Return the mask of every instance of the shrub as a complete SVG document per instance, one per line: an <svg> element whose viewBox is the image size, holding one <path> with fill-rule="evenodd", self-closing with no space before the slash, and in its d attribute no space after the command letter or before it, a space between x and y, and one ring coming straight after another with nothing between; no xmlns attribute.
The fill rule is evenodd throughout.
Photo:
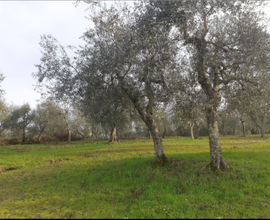
<svg viewBox="0 0 270 220"><path fill-rule="evenodd" d="M10 145L15 145L20 144L22 143L22 139L20 138L7 138L3 139L0 139L0 144L1 146Z"/></svg>
<svg viewBox="0 0 270 220"><path fill-rule="evenodd" d="M22 144L40 144L40 140L39 142L38 138L26 138L24 143Z"/></svg>
<svg viewBox="0 0 270 220"><path fill-rule="evenodd" d="M59 133L52 135L55 137L60 141L67 141L68 139L68 133L64 132L63 133ZM71 141L75 141L82 140L82 137L72 134L71 137Z"/></svg>
<svg viewBox="0 0 270 220"><path fill-rule="evenodd" d="M53 136L42 136L40 140L42 143L57 142L59 141L58 138L57 138Z"/></svg>

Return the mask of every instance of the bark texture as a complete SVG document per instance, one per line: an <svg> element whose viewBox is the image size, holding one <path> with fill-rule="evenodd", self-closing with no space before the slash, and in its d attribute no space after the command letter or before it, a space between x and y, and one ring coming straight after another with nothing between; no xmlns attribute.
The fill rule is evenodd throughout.
<svg viewBox="0 0 270 220"><path fill-rule="evenodd" d="M227 165L223 158L222 151L219 140L219 134L217 112L215 105L213 107L208 109L207 116L207 120L209 136L209 141L210 151L211 161L210 165L211 169L215 172L216 171L221 170L227 167Z"/></svg>
<svg viewBox="0 0 270 220"><path fill-rule="evenodd" d="M155 156L154 166L162 166L170 162L169 158L166 155L163 149L162 137L161 136L160 132L156 123L153 117L153 110L155 99L155 95L151 86L151 83L154 82L151 78L149 79L145 79L145 90L148 100L148 102L144 108L142 104L140 104L139 99L137 95L132 94L132 90L128 89L128 87L123 85L122 86L123 91L125 92L132 102L134 106L134 107L137 111L139 113L140 117L146 125L154 142ZM146 71L145 74L148 74L148 71Z"/></svg>
<svg viewBox="0 0 270 220"><path fill-rule="evenodd" d="M154 143L155 155L155 159L154 166L162 166L170 162L169 158L166 155L163 148L163 144L161 135L157 125L152 115L153 115L151 110L149 110L150 108L147 109L146 114L143 110L139 103L134 101L134 106L137 110L141 118L144 122L148 128L151 135Z"/></svg>
<svg viewBox="0 0 270 220"><path fill-rule="evenodd" d="M194 140L194 124L195 123L191 122L188 124L190 125L191 139Z"/></svg>
<svg viewBox="0 0 270 220"><path fill-rule="evenodd" d="M71 141L71 130L68 130L68 143L72 142Z"/></svg>
<svg viewBox="0 0 270 220"><path fill-rule="evenodd" d="M115 124L111 132L109 143L111 143L120 142L120 141L117 136L116 131L116 126Z"/></svg>
<svg viewBox="0 0 270 220"><path fill-rule="evenodd" d="M227 165L223 158L220 144L219 139L218 118L217 113L218 100L219 84L220 70L217 66L213 66L212 70L213 78L211 83L209 78L206 72L206 55L207 51L205 39L192 39L195 46L196 46L198 54L198 59L196 67L197 72L198 76L198 80L208 99L208 102L206 106L206 111L208 128L209 138L210 154L211 158L210 167L213 172L219 171L227 167Z"/></svg>
<svg viewBox="0 0 270 220"><path fill-rule="evenodd" d="M159 166L162 166L168 162L169 162L169 160L165 154L163 147L163 144L161 135L154 119L153 118L148 116L145 121L146 124L150 132L154 143L155 155L155 160L156 158L155 164Z"/></svg>

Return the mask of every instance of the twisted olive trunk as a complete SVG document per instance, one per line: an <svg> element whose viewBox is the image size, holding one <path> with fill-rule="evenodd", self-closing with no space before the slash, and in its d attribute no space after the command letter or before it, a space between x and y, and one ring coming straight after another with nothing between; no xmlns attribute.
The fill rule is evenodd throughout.
<svg viewBox="0 0 270 220"><path fill-rule="evenodd" d="M190 127L191 139L194 140L194 122L191 122L189 123Z"/></svg>
<svg viewBox="0 0 270 220"><path fill-rule="evenodd" d="M143 120L147 127L149 131L154 143L155 155L155 160L154 165L158 166L162 166L167 163L169 162L169 158L166 155L163 148L163 144L161 135L157 125L151 113L144 112L142 108L139 104L138 102L134 102L134 106L137 110L142 120Z"/></svg>
<svg viewBox="0 0 270 220"><path fill-rule="evenodd" d="M120 142L117 136L116 131L116 125L114 124L113 128L111 133L109 142L111 143Z"/></svg>
<svg viewBox="0 0 270 220"><path fill-rule="evenodd" d="M210 166L213 171L220 170L226 168L227 165L223 158L222 151L219 140L219 135L218 122L217 111L216 106L212 106L212 107L207 109L207 120L209 136L209 141L210 151L211 161Z"/></svg>
<svg viewBox="0 0 270 220"><path fill-rule="evenodd" d="M168 162L168 158L166 156L163 148L163 144L161 135L159 130L155 121L152 117L148 116L146 116L144 121L148 128L152 137L154 144L155 153L155 157L156 161L162 165Z"/></svg>
<svg viewBox="0 0 270 220"><path fill-rule="evenodd" d="M198 76L198 80L208 99L208 102L206 108L206 112L208 128L209 138L209 142L211 161L209 165L213 172L219 171L227 167L227 165L223 158L220 144L219 139L218 118L217 114L218 98L219 86L220 68L217 66L213 66L211 70L213 74L212 82L210 82L210 78L207 74L206 63L206 57L207 49L205 39L198 39L192 44L195 44L198 54L198 59L196 68Z"/></svg>
<svg viewBox="0 0 270 220"><path fill-rule="evenodd" d="M45 127L44 125L39 133L38 137L38 141L40 141L42 136L42 134L44 131L46 127L46 124Z"/></svg>
<svg viewBox="0 0 270 220"><path fill-rule="evenodd" d="M161 138L160 132L156 123L153 117L153 111L152 111L154 104L154 94L151 88L151 82L148 81L146 82L147 96L149 100L145 110L144 109L139 102L139 98L132 94L128 88L124 86L121 87L133 103L135 108L139 114L141 119L143 120L147 127L154 142L155 156L154 166L162 166L166 164L170 161L168 157L166 155L163 149L162 136Z"/></svg>

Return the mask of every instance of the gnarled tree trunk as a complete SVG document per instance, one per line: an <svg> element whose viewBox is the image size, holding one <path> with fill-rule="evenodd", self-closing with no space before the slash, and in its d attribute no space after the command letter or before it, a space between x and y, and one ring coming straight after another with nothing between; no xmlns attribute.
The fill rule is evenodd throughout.
<svg viewBox="0 0 270 220"><path fill-rule="evenodd" d="M223 158L222 151L219 140L219 135L218 122L216 106L212 106L211 108L207 109L207 120L209 136L209 141L210 151L211 161L210 166L213 171L220 170L226 168L227 165Z"/></svg>
<svg viewBox="0 0 270 220"><path fill-rule="evenodd" d="M149 131L154 143L155 155L155 159L154 166L162 166L166 164L170 161L168 157L166 155L163 149L162 137L161 136L157 125L153 117L153 111L152 111L154 104L154 95L150 85L151 84L148 80L146 83L148 102L147 107L146 105L145 111L138 101L138 97L134 96L127 88L123 86L122 88L126 93L129 97L130 99L133 103L135 108L146 125Z"/></svg>
<svg viewBox="0 0 270 220"><path fill-rule="evenodd" d="M109 142L111 143L120 142L120 141L117 136L116 131L116 126L114 123L113 129L112 129Z"/></svg>
<svg viewBox="0 0 270 220"><path fill-rule="evenodd" d="M68 143L72 142L71 141L71 130L69 128L68 133Z"/></svg>
<svg viewBox="0 0 270 220"><path fill-rule="evenodd" d="M42 134L44 131L46 127L46 124L45 127L44 125L39 133L38 137L38 141L40 141L42 136Z"/></svg>
<svg viewBox="0 0 270 220"><path fill-rule="evenodd" d="M206 112L208 128L209 140L210 151L211 161L209 165L213 172L219 171L227 167L227 165L223 158L220 144L219 139L218 118L217 114L218 98L219 84L220 70L218 66L213 66L212 71L213 74L212 83L210 82L205 65L206 61L206 53L207 51L205 39L197 39L193 44L197 47L198 57L197 68L196 66L198 76L198 80L207 97L208 97L208 102L206 108Z"/></svg>
<svg viewBox="0 0 270 220"><path fill-rule="evenodd" d="M194 124L195 123L191 122L188 124L190 125L190 129L191 139L194 140Z"/></svg>
<svg viewBox="0 0 270 220"><path fill-rule="evenodd" d="M163 148L162 138L160 134L160 132L156 123L152 116L151 110L150 113L145 113L139 103L134 101L134 106L137 110L141 118L144 122L148 128L151 135L154 143L155 155L155 160L154 165L157 166L162 166L169 162L169 158L166 155Z"/></svg>
<svg viewBox="0 0 270 220"><path fill-rule="evenodd" d="M146 124L151 134L154 144L155 153L155 157L156 161L154 162L158 165L162 165L161 166L168 162L169 160L166 155L163 149L163 145L162 138L160 134L159 130L155 121L152 117L148 116L146 116L144 121Z"/></svg>

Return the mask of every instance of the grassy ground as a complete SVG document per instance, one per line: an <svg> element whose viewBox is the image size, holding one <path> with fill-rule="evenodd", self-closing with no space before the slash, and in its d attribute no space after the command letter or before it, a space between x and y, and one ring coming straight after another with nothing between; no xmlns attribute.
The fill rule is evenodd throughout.
<svg viewBox="0 0 270 220"><path fill-rule="evenodd" d="M98 144L94 142L77 142L70 144L17 145L0 147L0 218L270 218L270 168L269 164L270 152L270 135L263 139L256 135L252 135L245 138L238 136L220 136L225 160L230 162L232 167L219 175L215 175L209 171L201 168L210 162L209 150L207 137L192 141L188 138L164 139L164 149L167 155L173 159L170 166L154 169L151 165L154 159L154 152L152 140L124 140L118 144L108 145L105 141Z"/></svg>

